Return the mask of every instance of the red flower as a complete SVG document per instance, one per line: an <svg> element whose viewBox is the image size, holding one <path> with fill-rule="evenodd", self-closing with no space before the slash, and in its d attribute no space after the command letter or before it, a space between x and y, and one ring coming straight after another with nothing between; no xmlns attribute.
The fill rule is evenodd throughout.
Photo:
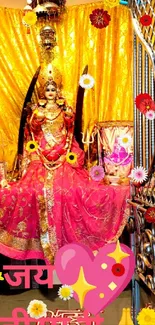
<svg viewBox="0 0 155 325"><path fill-rule="evenodd" d="M151 207L153 208L148 208L147 211L146 211L144 216L147 222L150 223L155 223L155 207Z"/></svg>
<svg viewBox="0 0 155 325"><path fill-rule="evenodd" d="M109 25L109 23L111 20L110 16L107 11L105 11L102 9L96 9L92 11L92 14L90 14L90 18L91 24L95 26L97 28L104 28Z"/></svg>
<svg viewBox="0 0 155 325"><path fill-rule="evenodd" d="M152 22L152 18L148 15L144 14L146 15L143 15L140 19L140 23L144 26L149 26Z"/></svg>
<svg viewBox="0 0 155 325"><path fill-rule="evenodd" d="M146 99L152 100L152 98L149 94L145 93L144 94L140 93L142 94L137 95L136 100L135 98L136 107L139 109L141 102L142 102Z"/></svg>
<svg viewBox="0 0 155 325"><path fill-rule="evenodd" d="M125 269L123 265L119 263L117 263L113 265L112 268L112 273L116 276L121 276L125 273Z"/></svg>
<svg viewBox="0 0 155 325"><path fill-rule="evenodd" d="M139 107L139 111L140 109L141 113L145 114L147 111L151 110L155 111L155 104L153 100L146 99L142 102L141 103Z"/></svg>

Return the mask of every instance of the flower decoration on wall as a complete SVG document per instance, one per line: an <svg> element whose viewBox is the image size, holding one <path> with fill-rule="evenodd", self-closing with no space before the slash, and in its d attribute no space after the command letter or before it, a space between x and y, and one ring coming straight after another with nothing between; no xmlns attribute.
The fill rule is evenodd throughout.
<svg viewBox="0 0 155 325"><path fill-rule="evenodd" d="M152 21L152 17L146 14L144 15L140 18L140 22L143 26L147 26L151 25Z"/></svg>
<svg viewBox="0 0 155 325"><path fill-rule="evenodd" d="M146 169L141 166L139 167L137 167L132 170L131 174L131 178L132 178L134 182L141 183L142 183L147 179L148 175L148 173Z"/></svg>
<svg viewBox="0 0 155 325"><path fill-rule="evenodd" d="M91 24L95 27L100 29L104 28L108 26L110 21L111 21L111 18L107 11L105 11L102 9L96 9L94 10L93 10L89 17L90 17Z"/></svg>
<svg viewBox="0 0 155 325"><path fill-rule="evenodd" d="M79 83L82 88L87 89L93 88L95 82L93 77L91 75L87 74L83 74L80 78Z"/></svg>
<svg viewBox="0 0 155 325"><path fill-rule="evenodd" d="M104 178L105 174L104 170L102 166L93 166L90 170L90 175L92 179L92 180L96 181L100 181Z"/></svg>
<svg viewBox="0 0 155 325"><path fill-rule="evenodd" d="M121 146L125 148L129 147L130 146L132 142L132 138L131 137L129 134L125 134L125 135L119 137L118 141Z"/></svg>
<svg viewBox="0 0 155 325"><path fill-rule="evenodd" d="M104 0L104 4L110 8L112 8L119 5L120 4L120 0Z"/></svg>
<svg viewBox="0 0 155 325"><path fill-rule="evenodd" d="M141 103L142 103L146 100L152 100L152 98L149 94L145 93L139 93L141 94L137 95L135 100L136 106L139 110L140 108Z"/></svg>
<svg viewBox="0 0 155 325"><path fill-rule="evenodd" d="M72 288L68 285L62 285L59 289L58 294L59 298L65 301L70 300L73 296L73 292Z"/></svg>
<svg viewBox="0 0 155 325"><path fill-rule="evenodd" d="M155 118L155 111L151 110L150 110L148 111L147 111L145 115L147 119L152 120L154 120Z"/></svg>
<svg viewBox="0 0 155 325"><path fill-rule="evenodd" d="M67 153L66 157L66 161L71 164L75 164L77 161L77 154L73 152L68 152L70 153Z"/></svg>
<svg viewBox="0 0 155 325"><path fill-rule="evenodd" d="M137 320L139 325L154 325L155 323L155 313L154 309L148 308L144 308L138 313L137 318Z"/></svg>
<svg viewBox="0 0 155 325"><path fill-rule="evenodd" d="M38 319L42 317L46 317L47 311L47 305L43 302L39 300L32 300L29 304L27 309L27 313L31 316L30 317Z"/></svg>
<svg viewBox="0 0 155 325"><path fill-rule="evenodd" d="M142 93L138 95L135 100L136 106L140 111L141 113L145 114L146 118L152 120L154 119L154 113L152 112L155 112L155 103L150 95L146 93L142 94Z"/></svg>
<svg viewBox="0 0 155 325"><path fill-rule="evenodd" d="M26 146L26 150L31 153L36 151L38 148L38 143L35 141L30 141L28 142L27 142Z"/></svg>
<svg viewBox="0 0 155 325"><path fill-rule="evenodd" d="M155 223L155 207L151 207L150 209L149 207L145 213L144 217L148 223Z"/></svg>

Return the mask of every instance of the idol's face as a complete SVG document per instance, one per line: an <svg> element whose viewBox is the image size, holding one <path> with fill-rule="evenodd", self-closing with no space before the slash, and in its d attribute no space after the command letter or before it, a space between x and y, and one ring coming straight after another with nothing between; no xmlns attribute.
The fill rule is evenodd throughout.
<svg viewBox="0 0 155 325"><path fill-rule="evenodd" d="M51 100L55 100L56 98L57 90L54 85L51 84L51 85L46 86L45 91L45 95L46 99Z"/></svg>

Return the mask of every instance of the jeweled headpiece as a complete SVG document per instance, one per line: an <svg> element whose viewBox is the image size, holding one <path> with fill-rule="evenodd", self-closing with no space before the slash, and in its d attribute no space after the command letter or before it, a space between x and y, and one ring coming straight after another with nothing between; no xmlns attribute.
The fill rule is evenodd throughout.
<svg viewBox="0 0 155 325"><path fill-rule="evenodd" d="M53 84L55 83L57 87L57 88L60 92L62 88L62 77L60 72L53 64L50 64L46 65L42 65L38 78L38 84L39 97L42 97L44 94L45 87L47 82Z"/></svg>

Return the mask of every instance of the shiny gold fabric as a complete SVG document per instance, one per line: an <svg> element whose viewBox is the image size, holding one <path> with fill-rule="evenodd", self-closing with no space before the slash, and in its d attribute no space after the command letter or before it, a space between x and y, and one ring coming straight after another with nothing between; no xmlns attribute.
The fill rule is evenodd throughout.
<svg viewBox="0 0 155 325"><path fill-rule="evenodd" d="M95 8L103 8L103 3L99 3L82 5L69 7L62 23L55 24L58 46L55 50L55 64L59 69L63 76L63 85L64 91L69 103L75 108L76 98L79 78L86 64L90 67L88 71L95 79L95 84L94 89L86 90L85 93L83 113L83 128L85 131L89 124L92 128L96 121L125 120L133 121L132 111L132 30L129 10L124 6L119 5L118 7L110 9L104 6L111 16L111 22L107 28L100 30L92 26L88 17ZM1 91L0 102L0 160L7 160L9 168L11 168L16 154L19 125L22 107L31 80L39 64L39 54L40 50L37 39L37 31L36 27L31 28L31 34L27 35L26 28L22 23L23 11L14 9L0 8L1 25L0 42L1 61L0 66L0 87Z"/></svg>

